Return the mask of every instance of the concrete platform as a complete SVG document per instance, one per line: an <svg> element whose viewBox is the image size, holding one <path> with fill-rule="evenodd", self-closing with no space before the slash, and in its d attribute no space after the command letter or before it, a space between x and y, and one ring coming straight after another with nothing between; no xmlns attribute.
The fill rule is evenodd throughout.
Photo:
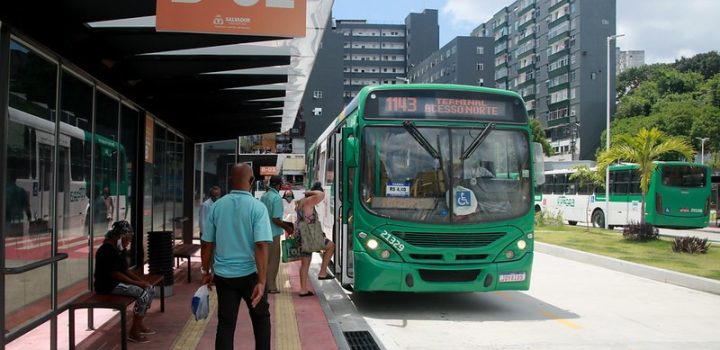
<svg viewBox="0 0 720 350"><path fill-rule="evenodd" d="M154 335L149 335L150 342L145 344L128 343L128 349L213 349L217 322L217 301L215 291L211 295L211 309L209 319L197 322L191 314L190 305L192 296L200 285L200 256L192 256L190 262L193 270L191 283L187 283L187 262L175 269L173 290L175 295L166 298L166 309L164 313L160 313L159 300L154 301L146 316L145 324L159 332ZM299 262L281 264L278 278L279 294L269 294L269 301L271 309L272 341L272 349L339 349L317 292L315 297L299 297ZM118 313L105 310L95 310L95 331L87 331L86 312L81 311L76 313L76 349L120 349L119 329L118 324L120 318ZM48 323L5 346L8 350L49 349L49 327ZM235 338L235 349L255 349L251 323L244 302L239 312ZM58 349L68 349L68 327L67 312L58 316ZM132 317L132 308L127 310L129 321ZM318 286L317 281L312 281L313 286ZM311 271L311 277L317 275Z"/></svg>

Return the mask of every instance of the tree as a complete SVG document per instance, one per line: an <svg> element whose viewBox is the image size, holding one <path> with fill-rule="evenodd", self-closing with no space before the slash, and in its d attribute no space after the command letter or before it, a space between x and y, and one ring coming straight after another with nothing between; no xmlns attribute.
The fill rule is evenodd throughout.
<svg viewBox="0 0 720 350"><path fill-rule="evenodd" d="M720 54L716 51L710 51L710 52L698 54L690 58L683 57L675 62L672 66L679 71L684 72L690 71L700 73L707 79L720 72Z"/></svg>
<svg viewBox="0 0 720 350"><path fill-rule="evenodd" d="M536 119L531 119L530 123L531 125L531 129L533 142L537 142L541 144L543 149L543 153L547 156L553 156L554 152L552 147L545 137L545 133L540 122Z"/></svg>
<svg viewBox="0 0 720 350"><path fill-rule="evenodd" d="M657 128L648 129L643 128L636 135L630 134L620 135L608 150L601 152L597 162L599 173L605 173L608 166L617 161L623 161L635 163L639 166L638 171L640 175L640 186L642 194L641 213L641 224L645 224L645 217L646 195L647 194L651 177L656 168L655 161L659 160L663 155L673 152L680 154L688 160L692 160L694 156L695 152L693 148L684 138L669 136Z"/></svg>

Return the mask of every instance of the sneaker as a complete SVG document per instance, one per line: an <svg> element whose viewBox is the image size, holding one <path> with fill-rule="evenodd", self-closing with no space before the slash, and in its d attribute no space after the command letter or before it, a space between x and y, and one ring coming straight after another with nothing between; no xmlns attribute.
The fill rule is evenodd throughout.
<svg viewBox="0 0 720 350"><path fill-rule="evenodd" d="M142 335L134 336L130 335L129 337L128 335L128 341L135 343L148 343L150 340L146 337Z"/></svg>

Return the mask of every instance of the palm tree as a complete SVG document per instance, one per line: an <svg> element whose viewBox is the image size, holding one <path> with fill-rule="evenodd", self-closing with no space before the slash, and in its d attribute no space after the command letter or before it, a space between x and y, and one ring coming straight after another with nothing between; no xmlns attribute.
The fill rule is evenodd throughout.
<svg viewBox="0 0 720 350"><path fill-rule="evenodd" d="M661 156L671 152L676 152L689 160L693 159L695 152L692 146L684 139L680 137L670 136L655 127L649 130L643 127L636 135L624 134L617 137L610 149L602 151L599 156L597 161L599 174L605 173L607 167L611 164L617 161L624 161L638 164L638 171L640 175L640 188L642 193L641 214L641 224L645 224L645 216L646 196L652 174L655 170L656 166L655 161L659 160Z"/></svg>

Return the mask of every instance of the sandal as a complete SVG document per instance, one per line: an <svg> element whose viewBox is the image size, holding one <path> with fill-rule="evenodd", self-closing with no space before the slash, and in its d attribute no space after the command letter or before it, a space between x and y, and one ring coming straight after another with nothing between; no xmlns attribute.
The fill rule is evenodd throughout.
<svg viewBox="0 0 720 350"><path fill-rule="evenodd" d="M278 294L280 293L279 290L275 289L271 289L266 292L269 294Z"/></svg>
<svg viewBox="0 0 720 350"><path fill-rule="evenodd" d="M328 280L335 279L335 276L331 274L326 274L328 275L321 277L322 276L318 276L318 280Z"/></svg>
<svg viewBox="0 0 720 350"><path fill-rule="evenodd" d="M146 337L142 335L135 337L131 335L129 336L128 337L128 341L135 343L148 343L150 340Z"/></svg>
<svg viewBox="0 0 720 350"><path fill-rule="evenodd" d="M312 291L309 291L305 293L300 293L299 296L302 297L312 296L315 295Z"/></svg>
<svg viewBox="0 0 720 350"><path fill-rule="evenodd" d="M144 335L153 335L157 333L157 331L153 329L149 328L148 329L140 331L139 334Z"/></svg>

